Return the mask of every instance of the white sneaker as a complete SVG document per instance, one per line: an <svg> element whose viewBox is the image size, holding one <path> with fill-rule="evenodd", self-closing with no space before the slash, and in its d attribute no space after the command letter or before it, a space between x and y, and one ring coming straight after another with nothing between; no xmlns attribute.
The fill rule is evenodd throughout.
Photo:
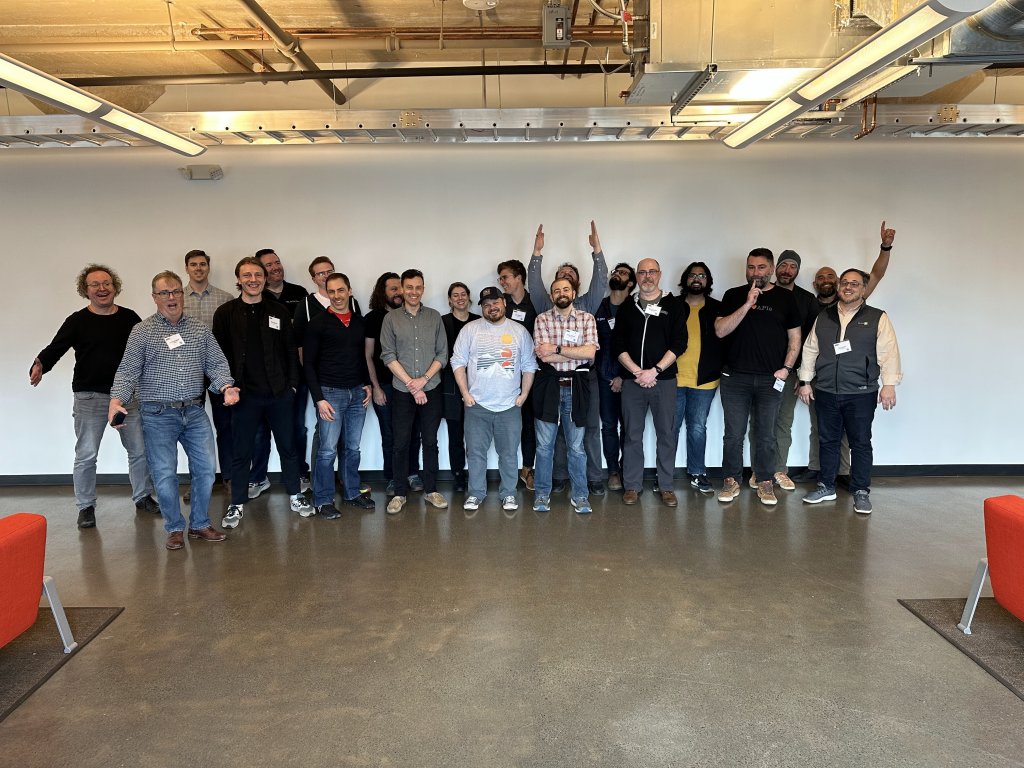
<svg viewBox="0 0 1024 768"><path fill-rule="evenodd" d="M304 495L300 493L290 496L290 507L292 512L298 512L301 517L312 517L315 513L315 508L309 504Z"/></svg>
<svg viewBox="0 0 1024 768"><path fill-rule="evenodd" d="M256 499L265 491L270 488L270 484L269 479L265 478L258 483L249 483L248 488L248 499Z"/></svg>
<svg viewBox="0 0 1024 768"><path fill-rule="evenodd" d="M230 505L227 510L222 520L222 527L230 529L236 528L239 524L243 516L243 505Z"/></svg>
<svg viewBox="0 0 1024 768"><path fill-rule="evenodd" d="M516 497L512 495L502 498L502 504L503 510L508 511L512 511L517 510L519 506Z"/></svg>
<svg viewBox="0 0 1024 768"><path fill-rule="evenodd" d="M478 497L474 496L470 496L466 498L463 506L464 510L472 511L474 510L478 510L482 503L482 499Z"/></svg>
<svg viewBox="0 0 1024 768"><path fill-rule="evenodd" d="M311 486L310 479L307 477L300 477L300 492L304 493L310 490Z"/></svg>

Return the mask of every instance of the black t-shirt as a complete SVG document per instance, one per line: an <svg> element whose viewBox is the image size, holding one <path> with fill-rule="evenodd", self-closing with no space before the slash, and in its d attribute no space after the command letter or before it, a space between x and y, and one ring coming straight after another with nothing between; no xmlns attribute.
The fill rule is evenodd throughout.
<svg viewBox="0 0 1024 768"><path fill-rule="evenodd" d="M393 374L381 360L382 350L380 340L383 321L389 311L385 309L376 309L370 311L364 318L365 338L374 340L373 362L378 384L382 386L386 383L391 384L393 380Z"/></svg>
<svg viewBox="0 0 1024 768"><path fill-rule="evenodd" d="M117 311L109 315L101 315L92 312L86 307L68 316L49 345L38 354L44 374L51 370L69 349L75 349L75 363L72 384L73 392L90 392L109 393L117 369L122 359L128 338L133 327L140 322L140 317L132 310L118 305Z"/></svg>
<svg viewBox="0 0 1024 768"><path fill-rule="evenodd" d="M526 291L522 303L517 304L510 294L504 294L506 309L506 317L510 318L524 325L532 336L534 331L535 321L537 316L537 312L533 304L528 291Z"/></svg>
<svg viewBox="0 0 1024 768"><path fill-rule="evenodd" d="M244 391L261 394L271 394L272 390L267 372L265 355L262 342L261 327L261 321L267 316L261 312L258 304L246 304L246 338L245 361L243 376L240 384Z"/></svg>
<svg viewBox="0 0 1024 768"><path fill-rule="evenodd" d="M757 302L731 334L725 337L726 343L725 365L727 371L754 374L772 374L783 366L788 346L788 329L801 328L801 318L792 292L778 288L773 288L759 295ZM732 314L746 303L750 286L744 285L727 290L718 311L718 317L725 317Z"/></svg>

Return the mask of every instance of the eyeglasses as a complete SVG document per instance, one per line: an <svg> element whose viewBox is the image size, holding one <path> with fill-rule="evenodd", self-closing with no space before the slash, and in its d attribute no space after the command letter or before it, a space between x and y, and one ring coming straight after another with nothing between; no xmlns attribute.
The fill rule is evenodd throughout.
<svg viewBox="0 0 1024 768"><path fill-rule="evenodd" d="M636 271L636 275L639 277L654 276L660 273L660 269L654 269L650 270L640 270Z"/></svg>
<svg viewBox="0 0 1024 768"><path fill-rule="evenodd" d="M86 283L86 287L89 289L108 289L113 287L113 283L109 281L103 282L94 282Z"/></svg>
<svg viewBox="0 0 1024 768"><path fill-rule="evenodd" d="M864 283L853 281L841 281L839 284L841 288L855 288L862 287Z"/></svg>
<svg viewBox="0 0 1024 768"><path fill-rule="evenodd" d="M695 279L706 280L708 276L704 273L691 273L688 277L688 279Z"/></svg>
<svg viewBox="0 0 1024 768"><path fill-rule="evenodd" d="M159 297L164 300L166 300L172 297L181 297L184 293L183 289L180 289L155 291L152 295Z"/></svg>
<svg viewBox="0 0 1024 768"><path fill-rule="evenodd" d="M313 275L316 278L322 278L328 276L333 273L333 270L326 270L324 271L314 272Z"/></svg>

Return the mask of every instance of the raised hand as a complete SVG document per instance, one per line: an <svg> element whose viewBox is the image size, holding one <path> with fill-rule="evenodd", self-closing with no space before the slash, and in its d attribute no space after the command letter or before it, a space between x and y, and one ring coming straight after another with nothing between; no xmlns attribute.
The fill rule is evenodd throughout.
<svg viewBox="0 0 1024 768"><path fill-rule="evenodd" d="M596 253L602 252L602 249L595 222L592 219L591 224L591 232L588 239L593 252Z"/></svg>
<svg viewBox="0 0 1024 768"><path fill-rule="evenodd" d="M881 224L880 235L881 244L884 246L892 246L896 234L896 230L891 228L886 228L886 222L883 220Z"/></svg>
<svg viewBox="0 0 1024 768"><path fill-rule="evenodd" d="M533 253L534 256L540 256L545 244L545 239L543 231L543 225L541 224L538 228L535 238Z"/></svg>

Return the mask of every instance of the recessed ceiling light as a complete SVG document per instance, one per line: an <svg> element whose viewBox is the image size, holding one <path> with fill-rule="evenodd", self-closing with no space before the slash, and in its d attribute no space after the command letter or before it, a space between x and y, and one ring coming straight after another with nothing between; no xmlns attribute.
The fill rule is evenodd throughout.
<svg viewBox="0 0 1024 768"><path fill-rule="evenodd" d="M477 11L486 11L494 9L498 4L498 0L463 0L463 4L469 9Z"/></svg>

